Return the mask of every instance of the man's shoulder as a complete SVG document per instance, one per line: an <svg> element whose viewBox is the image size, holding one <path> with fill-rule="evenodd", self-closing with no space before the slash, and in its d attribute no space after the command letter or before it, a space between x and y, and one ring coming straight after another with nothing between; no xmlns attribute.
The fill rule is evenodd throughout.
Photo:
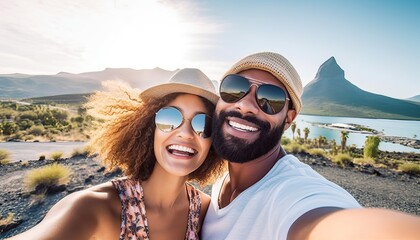
<svg viewBox="0 0 420 240"><path fill-rule="evenodd" d="M307 177L324 178L320 175L308 165L300 161L296 156L289 154L288 154L283 157L277 161L277 162L270 171L267 175L270 176L285 177L289 178L293 176L297 177L301 176L302 177Z"/></svg>

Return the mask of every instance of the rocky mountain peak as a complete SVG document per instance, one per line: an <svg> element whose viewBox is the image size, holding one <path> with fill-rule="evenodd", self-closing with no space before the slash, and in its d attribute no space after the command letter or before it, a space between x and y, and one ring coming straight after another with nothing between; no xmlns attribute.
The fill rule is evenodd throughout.
<svg viewBox="0 0 420 240"><path fill-rule="evenodd" d="M315 79L325 78L344 79L344 71L337 63L334 57L332 56L320 66L316 75Z"/></svg>

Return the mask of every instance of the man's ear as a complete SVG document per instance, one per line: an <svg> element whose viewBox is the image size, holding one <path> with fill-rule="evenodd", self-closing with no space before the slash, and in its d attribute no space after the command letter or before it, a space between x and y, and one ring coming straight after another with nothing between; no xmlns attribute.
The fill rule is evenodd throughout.
<svg viewBox="0 0 420 240"><path fill-rule="evenodd" d="M284 131L288 129L291 125L294 120L297 116L296 110L292 109L291 109L289 110L288 110L285 121L285 126Z"/></svg>

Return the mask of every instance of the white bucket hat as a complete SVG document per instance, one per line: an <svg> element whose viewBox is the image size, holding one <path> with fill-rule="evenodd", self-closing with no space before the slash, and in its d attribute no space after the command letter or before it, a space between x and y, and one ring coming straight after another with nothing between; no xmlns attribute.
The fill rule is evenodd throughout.
<svg viewBox="0 0 420 240"><path fill-rule="evenodd" d="M178 71L170 78L168 83L166 83L151 87L145 90L140 94L140 98L144 99L155 98L161 98L169 94L174 93L185 93L192 94L203 97L208 100L214 104L216 104L219 98L217 94L214 86L212 82L201 70L193 68L185 68Z"/></svg>

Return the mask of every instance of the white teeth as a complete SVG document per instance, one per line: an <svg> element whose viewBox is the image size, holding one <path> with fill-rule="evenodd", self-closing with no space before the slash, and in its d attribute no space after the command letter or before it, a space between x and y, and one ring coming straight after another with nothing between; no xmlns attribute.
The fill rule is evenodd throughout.
<svg viewBox="0 0 420 240"><path fill-rule="evenodd" d="M186 152L192 154L196 153L195 152L194 149L187 147L179 145L170 145L168 148L168 149L180 151Z"/></svg>
<svg viewBox="0 0 420 240"><path fill-rule="evenodd" d="M230 125L235 128L239 130L254 132L258 130L257 128L241 124L230 120L229 122L229 126Z"/></svg>

